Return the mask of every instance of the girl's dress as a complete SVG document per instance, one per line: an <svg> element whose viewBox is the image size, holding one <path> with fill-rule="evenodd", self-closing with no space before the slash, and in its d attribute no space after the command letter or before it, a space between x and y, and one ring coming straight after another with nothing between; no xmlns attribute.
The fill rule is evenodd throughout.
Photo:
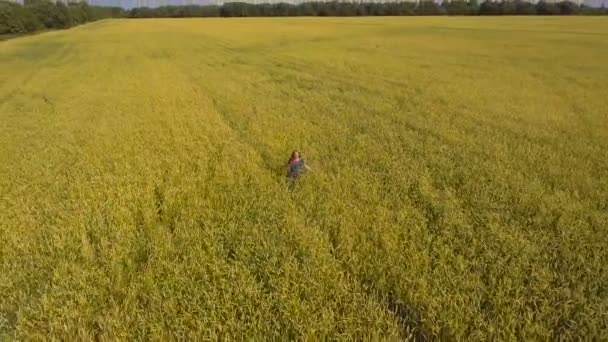
<svg viewBox="0 0 608 342"><path fill-rule="evenodd" d="M288 176L290 180L295 180L305 172L305 161L302 159L298 159L300 160L293 161L290 163L288 172Z"/></svg>

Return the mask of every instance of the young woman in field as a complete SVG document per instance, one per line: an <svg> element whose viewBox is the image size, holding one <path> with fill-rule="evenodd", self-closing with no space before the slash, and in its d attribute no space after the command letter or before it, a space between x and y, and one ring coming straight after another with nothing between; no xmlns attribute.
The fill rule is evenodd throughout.
<svg viewBox="0 0 608 342"><path fill-rule="evenodd" d="M304 159L302 159L299 151L295 150L292 153L287 165L288 170L287 175L289 179L292 183L305 173L311 170L305 163Z"/></svg>

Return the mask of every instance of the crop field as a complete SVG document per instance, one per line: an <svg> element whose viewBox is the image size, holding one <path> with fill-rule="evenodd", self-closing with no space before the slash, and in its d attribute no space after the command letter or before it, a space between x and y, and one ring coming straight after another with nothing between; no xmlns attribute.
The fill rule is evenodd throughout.
<svg viewBox="0 0 608 342"><path fill-rule="evenodd" d="M0 42L0 340L56 339L60 340L235 339L541 340L608 339L608 21L602 18L421 18L114 20ZM293 149L300 149L312 169L290 192L284 169Z"/></svg>

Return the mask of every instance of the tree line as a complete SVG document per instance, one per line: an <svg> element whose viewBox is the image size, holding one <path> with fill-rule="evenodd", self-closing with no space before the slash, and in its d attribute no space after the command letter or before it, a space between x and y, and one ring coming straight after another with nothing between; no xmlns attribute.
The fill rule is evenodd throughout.
<svg viewBox="0 0 608 342"><path fill-rule="evenodd" d="M338 2L307 2L295 5L286 3L266 4L253 4L241 2L226 3L222 6L166 6L155 8L136 8L126 11L120 8L99 7L91 6L83 2L65 4L60 2L53 3L47 0L27 0L23 5L5 0L0 0L0 35L25 33L48 29L62 29L99 19L120 17L137 18L223 17L263 17L286 16L397 16L420 15L592 15L608 15L608 8L593 8L565 1L555 3L542 1L537 3L518 0L512 1L486 1L480 4L475 0L468 1L456 0L439 4L433 1L372 3Z"/></svg>
<svg viewBox="0 0 608 342"><path fill-rule="evenodd" d="M445 1L441 4L431 1L408 2L366 3L344 2L307 2L295 5L286 3L266 4L253 4L241 2L226 3L222 6L167 6L155 8L135 8L128 11L127 16L131 18L170 18L193 17L263 17L286 16L397 16L420 15L578 15L608 15L608 10L604 8L594 8L576 4L568 1L555 2L543 2L533 3L519 0L511 1L486 1L480 4L475 0L468 1L456 0L450 2Z"/></svg>
<svg viewBox="0 0 608 342"><path fill-rule="evenodd" d="M0 0L0 35L6 35L19 34L49 29L64 29L88 22L111 17L125 17L127 13L123 9L91 6L84 2L72 3L66 4L59 2L54 3L47 0L27 0L23 5L15 2Z"/></svg>

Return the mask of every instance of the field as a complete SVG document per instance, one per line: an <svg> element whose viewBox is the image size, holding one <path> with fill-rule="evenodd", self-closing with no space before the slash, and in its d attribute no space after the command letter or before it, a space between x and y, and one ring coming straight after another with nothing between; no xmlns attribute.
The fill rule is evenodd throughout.
<svg viewBox="0 0 608 342"><path fill-rule="evenodd" d="M535 340L608 339L608 21L599 18L420 18L298 19L110 20L55 32L0 42L0 339L120 340L145 339L352 339ZM284 166L293 149L300 149L313 170L289 192Z"/></svg>

